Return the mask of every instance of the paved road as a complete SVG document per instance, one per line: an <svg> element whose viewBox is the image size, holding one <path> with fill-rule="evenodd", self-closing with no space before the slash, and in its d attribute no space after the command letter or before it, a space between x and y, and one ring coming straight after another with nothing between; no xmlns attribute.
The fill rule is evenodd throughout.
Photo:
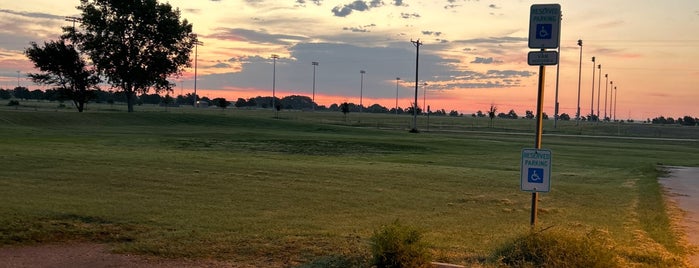
<svg viewBox="0 0 699 268"><path fill-rule="evenodd" d="M679 207L686 212L684 224L683 224L687 231L687 238L690 243L699 247L699 168L695 167L667 167L670 172L669 176L664 178L659 179L660 183L670 192L670 198L676 201ZM692 263L695 267L699 267L699 252L690 258Z"/></svg>

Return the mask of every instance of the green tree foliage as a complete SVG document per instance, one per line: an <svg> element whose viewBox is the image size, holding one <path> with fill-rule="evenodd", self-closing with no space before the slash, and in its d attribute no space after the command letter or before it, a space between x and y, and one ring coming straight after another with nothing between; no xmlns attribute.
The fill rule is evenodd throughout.
<svg viewBox="0 0 699 268"><path fill-rule="evenodd" d="M104 0L81 0L78 9L82 11L80 32L71 27L66 28L66 38L70 38L78 47L88 55L101 75L113 86L125 92L129 112L133 112L133 105L137 93L147 93L151 87L157 92L172 90L172 83L168 82L168 77L181 74L185 67L190 67L190 55L197 38L192 32L192 25L186 20L180 21L180 10L172 8L170 4L160 4L155 0L124 0L120 1Z"/></svg>
<svg viewBox="0 0 699 268"><path fill-rule="evenodd" d="M83 111L85 105L90 99L94 98L94 92L100 80L94 69L88 69L87 64L80 54L72 44L66 44L65 40L45 42L43 46L40 46L36 43L32 42L30 48L25 49L25 54L33 63L35 68L39 69L42 73L30 73L29 76L34 83L57 86L59 92L59 97L72 100L79 112Z"/></svg>
<svg viewBox="0 0 699 268"><path fill-rule="evenodd" d="M215 105L220 108L224 109L230 105L230 101L229 103L225 98L214 98L212 101L214 105Z"/></svg>

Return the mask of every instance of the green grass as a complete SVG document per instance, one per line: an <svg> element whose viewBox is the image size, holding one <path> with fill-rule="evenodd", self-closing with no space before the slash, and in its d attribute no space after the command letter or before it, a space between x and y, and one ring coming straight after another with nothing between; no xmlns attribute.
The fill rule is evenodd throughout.
<svg viewBox="0 0 699 268"><path fill-rule="evenodd" d="M278 266L296 265L339 254L357 254L357 248L368 247L369 236L379 227L397 220L425 230L424 239L433 246L435 260L462 263L480 262L505 243L529 231L530 194L519 191L519 150L533 145L531 120L496 120L494 128L487 128L487 120L470 118L432 118L430 132L407 134L409 116L352 114L346 123L341 113L282 112L276 120L272 111L243 110L138 108L136 113L113 112L103 107L80 114L70 110L0 108L0 160L3 164L0 175L0 244L10 245L79 239L112 243L117 251L172 257L225 259L248 264L271 262ZM657 164L699 166L697 141L635 140L572 136L545 136L542 143L553 152L552 192L540 196L539 226L581 230L598 229L607 230L625 259L650 266L663 256L683 256L684 250L670 224L656 170ZM559 122L562 130L552 131L547 121L547 133L573 134L581 128L573 122ZM598 133L617 135L603 126L584 124L585 134ZM664 131L683 139L688 129L699 136L696 128Z"/></svg>

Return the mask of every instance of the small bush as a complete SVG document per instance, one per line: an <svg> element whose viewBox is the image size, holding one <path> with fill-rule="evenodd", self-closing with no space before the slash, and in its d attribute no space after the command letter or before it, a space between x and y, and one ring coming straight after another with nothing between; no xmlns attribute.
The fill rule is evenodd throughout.
<svg viewBox="0 0 699 268"><path fill-rule="evenodd" d="M18 100L10 100L7 105L8 106L19 106L20 104Z"/></svg>
<svg viewBox="0 0 699 268"><path fill-rule="evenodd" d="M615 256L615 252L611 245L611 241L605 232L599 231L595 231L585 234L578 234L570 232L550 231L540 232L532 232L517 238L510 244L506 245L496 252L494 256L501 264L512 267L586 267L590 268L597 267L621 267Z"/></svg>
<svg viewBox="0 0 699 268"><path fill-rule="evenodd" d="M378 268L406 268L429 267L431 256L428 251L428 244L422 240L422 236L420 232L413 227L402 225L397 221L392 224L384 226L379 230L375 231L371 239L371 248L373 260L373 264Z"/></svg>

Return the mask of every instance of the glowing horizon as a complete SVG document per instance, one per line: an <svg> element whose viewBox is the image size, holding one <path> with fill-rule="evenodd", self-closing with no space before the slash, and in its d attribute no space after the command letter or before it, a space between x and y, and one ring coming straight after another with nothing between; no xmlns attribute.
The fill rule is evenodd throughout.
<svg viewBox="0 0 699 268"><path fill-rule="evenodd" d="M365 70L363 106L377 103L389 109L395 107L395 78L400 77L399 106L406 107L412 102L414 92L415 48L409 41L420 39L420 84L427 83L427 103L432 109L457 110L464 115L487 110L492 103L501 111L513 109L518 113L535 109L538 67L526 65L529 6L543 1L492 3L477 1L448 1L424 3L409 1L226 1L195 1L174 0L169 3L182 11L182 17L191 22L204 45L198 48L198 69L197 90L200 96L221 97L231 100L272 95L272 53L280 56L276 63L277 98L292 95L311 96L312 62L318 62L316 81L316 103L326 106L347 101L359 104L360 70ZM641 120L657 117L699 116L699 109L695 104L699 91L699 62L698 39L691 36L699 22L699 6L692 0L679 0L671 2L614 0L603 2L559 2L562 8L561 57L559 88L560 112L575 117L577 100L579 63L581 63L580 109L582 117L589 115L592 86L592 55L602 67L601 79L606 73L617 88L617 120L630 118ZM78 16L77 1L29 0L7 3L0 10L4 31L0 33L0 88L16 87L18 69L23 74L34 71L22 51L30 41L41 42L58 38L65 16ZM553 117L556 65L546 69L545 112ZM193 69L189 69L180 77L171 79L176 84L173 93L193 91ZM599 73L595 68L594 94L598 95ZM582 62L579 58L578 38L584 40ZM605 96L607 81L602 81L599 92ZM417 103L422 106L423 91L421 87ZM25 77L20 77L20 84L31 85ZM592 110L597 113L597 96ZM599 107L600 113L604 117L604 107Z"/></svg>

